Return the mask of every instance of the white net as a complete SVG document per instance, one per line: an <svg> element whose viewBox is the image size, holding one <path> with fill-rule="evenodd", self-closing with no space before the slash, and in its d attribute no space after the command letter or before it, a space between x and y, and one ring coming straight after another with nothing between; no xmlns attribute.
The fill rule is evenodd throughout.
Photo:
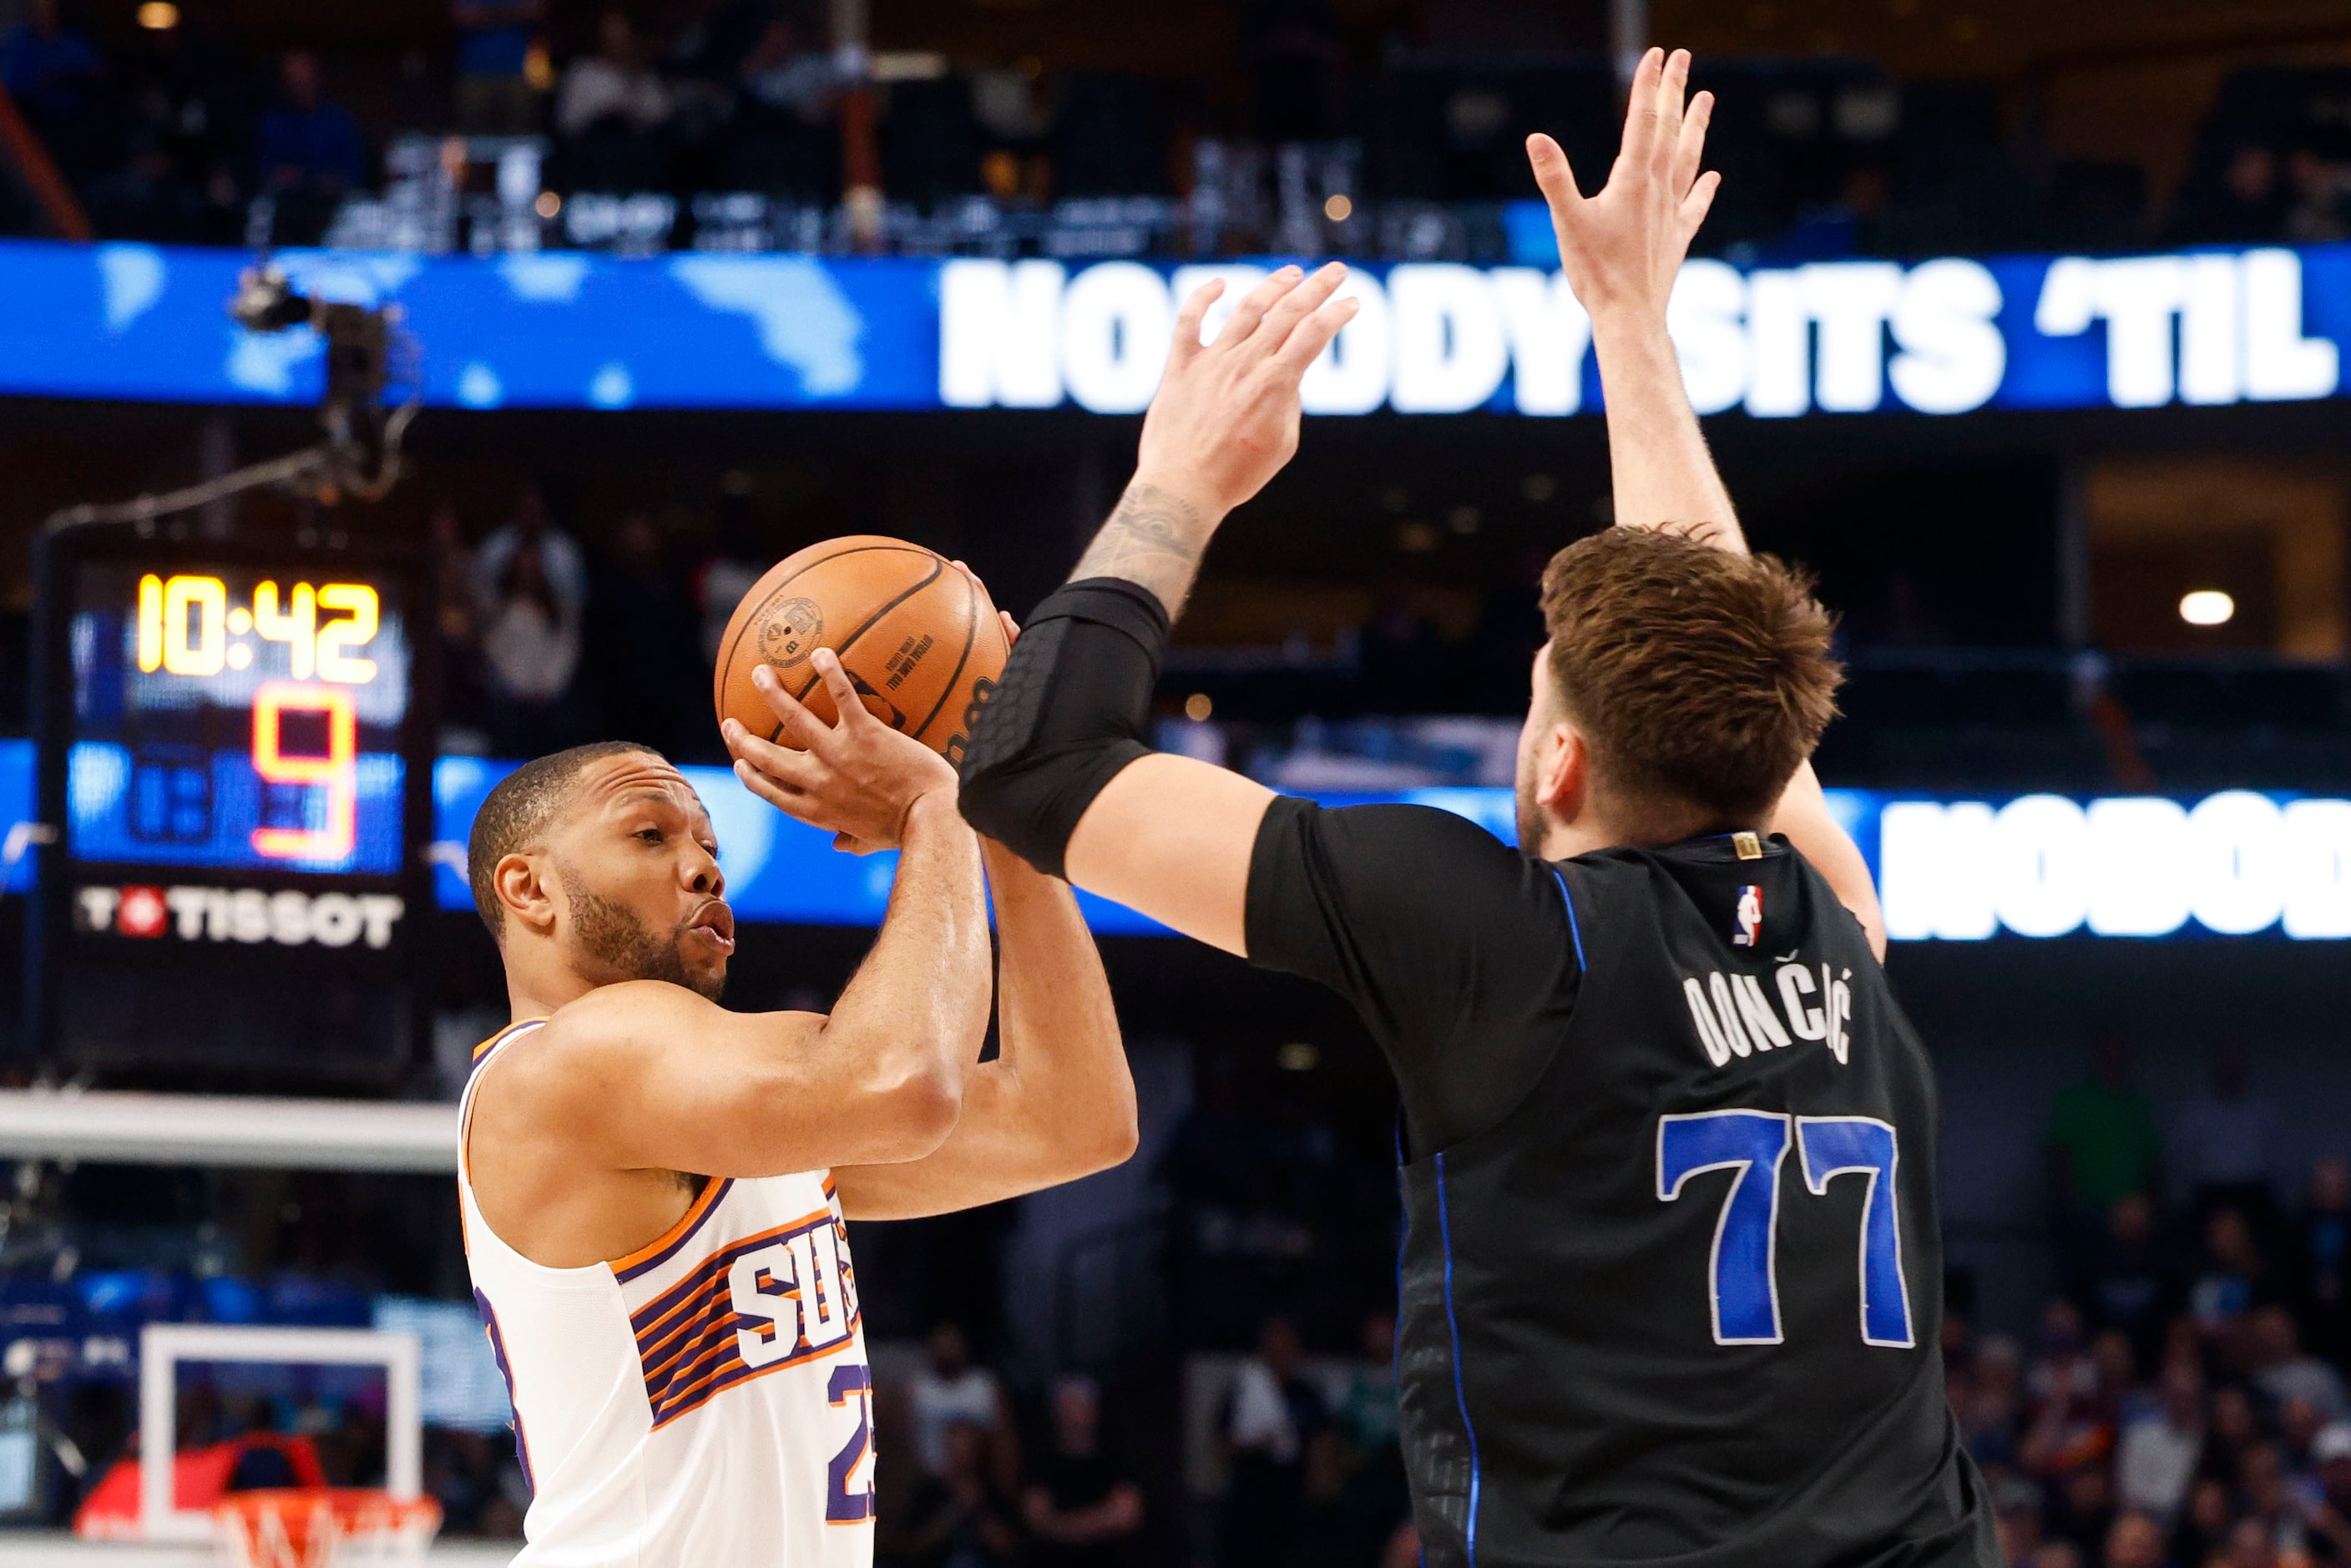
<svg viewBox="0 0 2351 1568"><path fill-rule="evenodd" d="M333 1565L380 1565L422 1563L440 1524L441 1510L430 1498L402 1500L382 1492L327 1489L237 1493L225 1500L214 1511L218 1555L225 1568L329 1568Z"/></svg>

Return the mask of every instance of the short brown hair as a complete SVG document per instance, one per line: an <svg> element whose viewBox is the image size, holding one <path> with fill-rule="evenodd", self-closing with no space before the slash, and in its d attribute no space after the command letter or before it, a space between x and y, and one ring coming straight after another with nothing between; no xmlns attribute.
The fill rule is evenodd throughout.
<svg viewBox="0 0 2351 1568"><path fill-rule="evenodd" d="M496 893L495 868L507 854L527 852L538 844L568 800L580 772L592 762L616 755L641 754L666 761L653 747L627 742L603 741L576 747L528 761L499 781L488 793L475 815L469 837L467 861L469 883L478 915L502 946L504 936L503 910Z"/></svg>
<svg viewBox="0 0 2351 1568"><path fill-rule="evenodd" d="M1834 622L1813 594L1812 578L1771 556L1734 554L1673 533L1620 526L1584 538L1556 554L1544 571L1541 600L1550 639L1549 665L1569 716L1592 746L1594 770L1629 831L1656 841L1763 824L1796 768L1811 755L1835 710L1834 695L1844 674L1831 653Z"/></svg>

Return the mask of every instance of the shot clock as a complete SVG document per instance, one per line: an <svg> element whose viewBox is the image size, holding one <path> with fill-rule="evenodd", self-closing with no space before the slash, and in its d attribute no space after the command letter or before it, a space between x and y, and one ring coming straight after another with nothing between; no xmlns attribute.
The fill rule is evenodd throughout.
<svg viewBox="0 0 2351 1568"><path fill-rule="evenodd" d="M425 874L432 741L420 642L431 642L430 581L412 555L142 539L132 530L84 527L44 538L39 553L38 704L41 817L58 831L38 873L39 932L32 981L36 1049L74 1064L290 1070L296 1077L347 1078L396 1070L414 1041L414 928L430 906Z"/></svg>

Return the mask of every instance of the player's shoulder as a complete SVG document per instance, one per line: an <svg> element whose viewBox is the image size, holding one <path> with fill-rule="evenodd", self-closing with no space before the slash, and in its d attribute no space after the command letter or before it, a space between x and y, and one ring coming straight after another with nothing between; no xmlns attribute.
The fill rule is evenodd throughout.
<svg viewBox="0 0 2351 1568"><path fill-rule="evenodd" d="M513 1058L510 1081L546 1080L550 1086L577 1087L582 1070L591 1064L606 1071L625 1071L631 1063L651 1061L684 1034L706 1033L714 1019L730 1016L686 988L663 981L631 980L598 987L548 1014L541 1025L503 1055Z"/></svg>
<svg viewBox="0 0 2351 1568"><path fill-rule="evenodd" d="M1323 805L1302 798L1280 797L1269 813L1270 824L1289 827L1334 844L1389 847L1404 853L1421 851L1486 861L1497 865L1530 860L1480 821L1461 811L1432 803L1387 801Z"/></svg>

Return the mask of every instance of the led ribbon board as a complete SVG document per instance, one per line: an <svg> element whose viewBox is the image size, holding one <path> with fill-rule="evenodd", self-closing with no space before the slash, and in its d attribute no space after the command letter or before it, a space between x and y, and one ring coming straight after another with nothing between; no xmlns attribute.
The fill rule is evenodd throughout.
<svg viewBox="0 0 2351 1568"><path fill-rule="evenodd" d="M364 306L398 302L424 352L421 389L427 403L451 407L967 409L1071 407L1106 414L1139 412L1156 382L1177 303L1203 280L1224 277L1229 301L1276 264L890 258L690 253L631 259L579 252L475 257L296 251L275 256L305 294ZM2210 249L2120 257L2039 256L1840 260L1743 269L1706 258L1684 266L1669 322L1696 406L1763 418L1898 411L1945 417L1983 409L2054 410L2306 401L2344 396L2342 347L2351 340L2351 245ZM91 246L0 241L0 394L218 402L315 403L321 389L324 346L309 329L255 336L224 315L245 254L119 243ZM1304 403L1314 413L1588 415L1601 405L1584 314L1553 268L1361 262L1347 285L1363 308L1306 379Z"/></svg>

